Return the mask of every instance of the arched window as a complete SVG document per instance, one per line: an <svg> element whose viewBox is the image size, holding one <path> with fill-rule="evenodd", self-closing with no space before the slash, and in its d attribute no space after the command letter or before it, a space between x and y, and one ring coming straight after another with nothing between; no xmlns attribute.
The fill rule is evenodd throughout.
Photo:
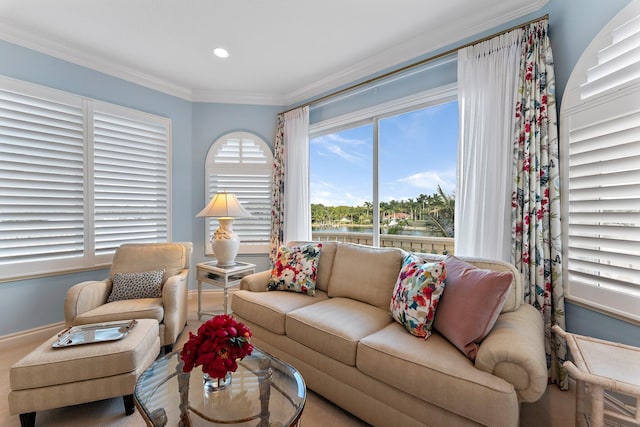
<svg viewBox="0 0 640 427"><path fill-rule="evenodd" d="M564 162L563 219L566 239L565 246L567 297L595 308L636 320L640 320L640 210L640 60L638 54L640 47L640 2L632 2L597 35L578 62L572 73L563 97L561 116L561 145Z"/></svg>
<svg viewBox="0 0 640 427"><path fill-rule="evenodd" d="M205 198L203 206L218 192L226 191L235 195L244 208L253 215L248 218L236 218L232 227L241 240L240 253L267 253L269 249L271 220L271 188L273 161L273 156L270 148L259 136L246 132L234 132L223 135L215 141L208 152L205 164ZM206 218L206 225L205 229L206 253L213 254L209 239L214 230L218 228L218 221L214 218Z"/></svg>

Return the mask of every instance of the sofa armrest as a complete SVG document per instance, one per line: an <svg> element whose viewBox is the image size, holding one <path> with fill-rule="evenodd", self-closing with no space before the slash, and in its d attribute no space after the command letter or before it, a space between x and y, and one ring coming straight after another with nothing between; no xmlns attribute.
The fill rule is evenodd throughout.
<svg viewBox="0 0 640 427"><path fill-rule="evenodd" d="M164 327L164 338L161 343L161 345L173 344L184 327L187 321L188 309L188 286L187 281L189 270L184 268L180 274L168 277L162 288L162 295L164 311L164 317L163 321Z"/></svg>
<svg viewBox="0 0 640 427"><path fill-rule="evenodd" d="M529 304L522 304L517 310L500 315L493 329L480 345L475 362L476 368L500 377L513 384L520 401L531 402L537 401L545 392L548 380L545 349L543 320L539 312Z"/></svg>
<svg viewBox="0 0 640 427"><path fill-rule="evenodd" d="M112 283L110 277L101 281L88 281L76 284L67 291L65 299L64 310L65 326L72 326L75 318L80 315L106 303L112 288Z"/></svg>
<svg viewBox="0 0 640 427"><path fill-rule="evenodd" d="M243 277L240 282L239 289L252 291L255 292L261 292L265 291L271 275L271 271L268 270L263 271L248 275Z"/></svg>

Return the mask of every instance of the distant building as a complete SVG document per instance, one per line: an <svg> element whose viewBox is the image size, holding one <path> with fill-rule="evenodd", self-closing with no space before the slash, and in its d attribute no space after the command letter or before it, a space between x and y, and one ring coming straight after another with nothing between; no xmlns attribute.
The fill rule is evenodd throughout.
<svg viewBox="0 0 640 427"><path fill-rule="evenodd" d="M409 214L403 213L394 213L386 217L390 220L406 220L410 218L411 217Z"/></svg>

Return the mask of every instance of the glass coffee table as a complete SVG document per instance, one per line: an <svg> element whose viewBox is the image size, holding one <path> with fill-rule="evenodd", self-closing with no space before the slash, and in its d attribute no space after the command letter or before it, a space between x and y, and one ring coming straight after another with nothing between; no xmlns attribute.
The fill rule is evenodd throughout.
<svg viewBox="0 0 640 427"><path fill-rule="evenodd" d="M203 385L203 374L200 367L196 367L189 373L182 372L183 365L178 351L171 353L157 360L142 373L135 386L134 401L141 414L149 426L209 426L222 425L262 427L291 426L297 425L303 410L306 398L306 387L302 376L290 365L254 347L253 353L239 362L237 371L232 374L231 384L224 389L211 392L205 391Z"/></svg>

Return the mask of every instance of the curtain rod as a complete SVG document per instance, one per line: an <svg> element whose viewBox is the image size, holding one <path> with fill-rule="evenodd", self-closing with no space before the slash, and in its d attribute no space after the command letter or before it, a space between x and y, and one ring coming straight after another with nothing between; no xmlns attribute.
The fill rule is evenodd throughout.
<svg viewBox="0 0 640 427"><path fill-rule="evenodd" d="M292 108L281 113L284 114L304 106L310 106L344 94L370 84L428 63L455 53L459 50L491 39L505 34L512 31L549 18L549 14L536 18L501 31L462 45L434 55L421 60L364 81L336 91L312 100L308 102Z"/></svg>

